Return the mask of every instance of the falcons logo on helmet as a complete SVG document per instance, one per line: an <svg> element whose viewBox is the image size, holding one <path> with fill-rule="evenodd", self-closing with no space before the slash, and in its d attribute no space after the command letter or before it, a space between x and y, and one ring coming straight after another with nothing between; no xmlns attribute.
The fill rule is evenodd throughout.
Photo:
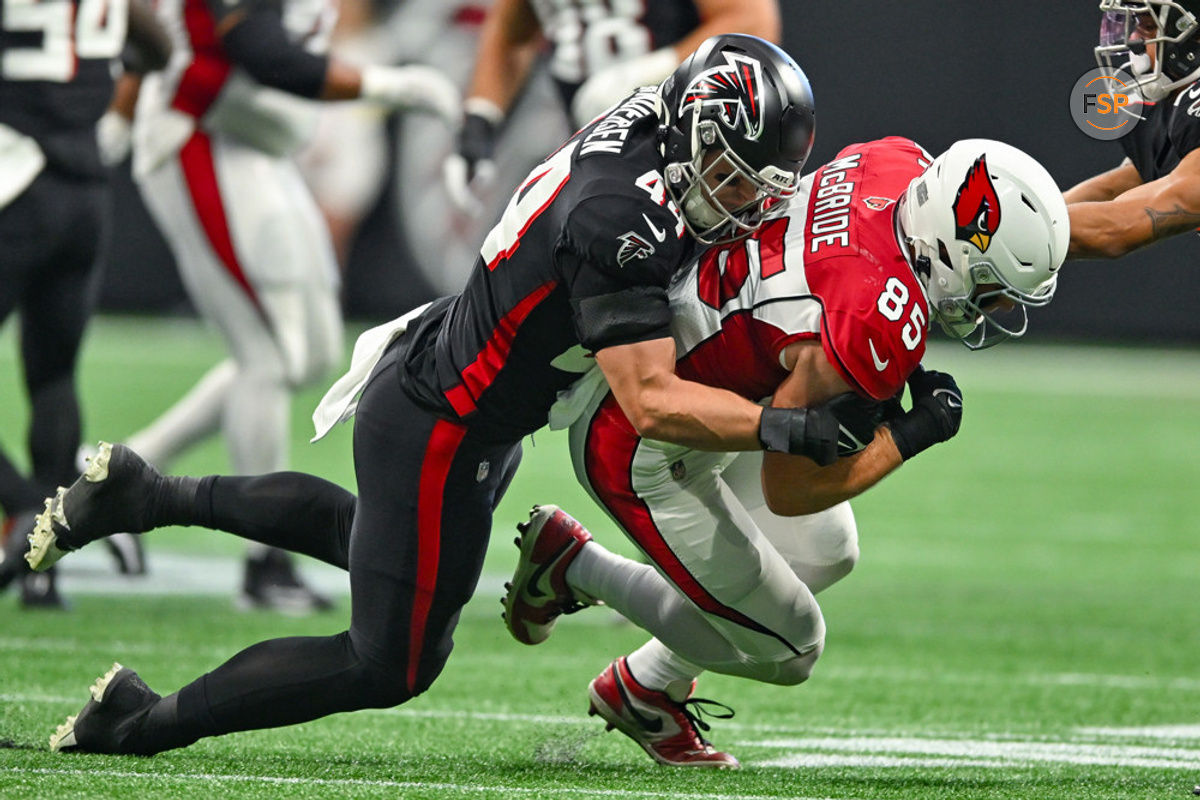
<svg viewBox="0 0 1200 800"><path fill-rule="evenodd" d="M985 155L981 155L972 166L958 191L952 207L956 229L956 238L972 242L982 253L986 251L1000 224L1001 217L999 197L988 172Z"/></svg>
<svg viewBox="0 0 1200 800"><path fill-rule="evenodd" d="M745 138L755 140L761 136L765 124L762 116L763 102L763 86L762 67L759 61L744 55L726 52L724 56L728 64L705 71L684 90L680 114L697 101L702 108L716 106L718 110L718 119L728 128L735 131L740 130Z"/></svg>

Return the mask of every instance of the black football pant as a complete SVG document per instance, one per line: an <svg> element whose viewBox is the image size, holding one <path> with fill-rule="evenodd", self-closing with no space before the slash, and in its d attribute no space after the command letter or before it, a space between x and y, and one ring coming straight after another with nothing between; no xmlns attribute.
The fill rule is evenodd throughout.
<svg viewBox="0 0 1200 800"><path fill-rule="evenodd" d="M254 477L211 477L200 480L194 522L349 568L352 606L350 630L333 636L283 638L255 644L158 704L127 749L131 752L155 752L188 744L200 737L298 723L333 713L400 704L431 686L453 647L452 635L462 608L475 590L490 533L492 514L520 461L520 444L482 443L469 427L437 418L413 404L398 385L392 349L377 368L360 401L355 422L354 455L359 497L320 478L293 472Z"/></svg>
<svg viewBox="0 0 1200 800"><path fill-rule="evenodd" d="M20 316L20 347L25 386L31 405L28 439L32 475L23 477L4 453L0 451L0 509L10 515L42 507L42 500L59 485L69 485L77 475L74 465L80 437L80 413L75 388L75 367L84 330L94 307L99 275L95 268L108 228L108 191L104 182L71 180L47 169L22 193L0 211L0 326L16 310Z"/></svg>

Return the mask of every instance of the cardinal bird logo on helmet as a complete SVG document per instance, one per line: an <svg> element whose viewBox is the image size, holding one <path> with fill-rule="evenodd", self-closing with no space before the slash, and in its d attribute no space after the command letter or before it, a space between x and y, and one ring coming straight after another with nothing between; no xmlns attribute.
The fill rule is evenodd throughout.
<svg viewBox="0 0 1200 800"><path fill-rule="evenodd" d="M954 214L957 238L971 242L982 252L986 252L992 238L998 229L1001 217L999 197L988 173L985 155L981 155L975 162L958 190L952 209Z"/></svg>
<svg viewBox="0 0 1200 800"><path fill-rule="evenodd" d="M763 80L761 63L755 59L737 53L725 52L726 65L707 70L695 79L684 91L679 112L683 113L691 105L698 102L701 108L716 106L718 111L717 116L726 127L735 131L740 130L747 139L758 140L765 124L762 116L763 100Z"/></svg>

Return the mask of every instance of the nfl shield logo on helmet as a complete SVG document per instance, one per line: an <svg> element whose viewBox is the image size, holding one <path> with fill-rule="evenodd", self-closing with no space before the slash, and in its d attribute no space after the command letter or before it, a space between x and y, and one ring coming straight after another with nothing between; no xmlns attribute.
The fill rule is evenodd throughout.
<svg viewBox="0 0 1200 800"><path fill-rule="evenodd" d="M488 460L484 460L479 463L476 474L476 482L480 483L486 479L490 471L490 463Z"/></svg>

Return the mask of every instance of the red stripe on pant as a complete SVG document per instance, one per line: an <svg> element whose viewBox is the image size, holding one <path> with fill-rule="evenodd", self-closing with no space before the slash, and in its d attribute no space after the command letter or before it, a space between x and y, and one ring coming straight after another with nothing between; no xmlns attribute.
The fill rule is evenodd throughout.
<svg viewBox="0 0 1200 800"><path fill-rule="evenodd" d="M204 133L197 131L180 150L180 162L187 188L202 228L215 253L232 279L245 293L258 312L266 319L262 306L240 263L235 250L221 195L210 138Z"/></svg>
<svg viewBox="0 0 1200 800"><path fill-rule="evenodd" d="M445 487L454 458L467 430L464 426L444 420L438 420L432 429L424 457L418 492L418 538L416 583L410 628L409 655L406 679L408 690L414 692L429 614L436 592L442 537L442 523Z"/></svg>
<svg viewBox="0 0 1200 800"><path fill-rule="evenodd" d="M689 571L673 551L656 524L646 503L641 499L632 483L632 464L641 438L622 412L613 395L609 394L601 404L590 423L585 446L585 470L593 490L605 506L637 544L687 597L705 612L727 619L752 630L769 635L782 641L791 649L796 649L773 632L711 595Z"/></svg>

